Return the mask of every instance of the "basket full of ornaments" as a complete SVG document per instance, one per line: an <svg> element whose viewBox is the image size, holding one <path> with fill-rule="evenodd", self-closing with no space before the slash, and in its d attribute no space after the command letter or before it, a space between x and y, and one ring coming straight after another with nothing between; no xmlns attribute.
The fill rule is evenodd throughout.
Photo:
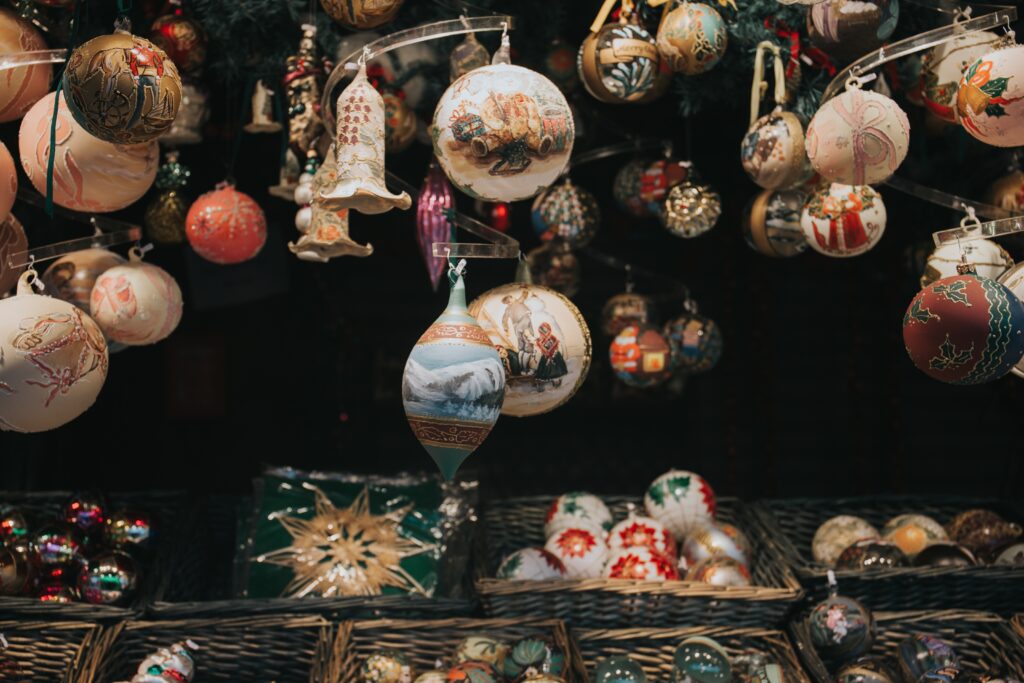
<svg viewBox="0 0 1024 683"><path fill-rule="evenodd" d="M486 566L478 567L476 586L485 613L494 617L541 616L563 619L577 627L612 628L665 624L754 626L779 625L802 594L797 581L765 539L766 531L758 516L737 499L717 499L709 484L697 473L673 469L652 481L642 500L623 496L601 498L584 492L566 493L553 500L549 497L520 498L499 502L486 509L483 517Z"/></svg>
<svg viewBox="0 0 1024 683"><path fill-rule="evenodd" d="M1024 537L1020 523L1024 517L1012 503L993 499L946 497L878 496L867 498L770 500L757 504L758 511L771 531L767 539L784 556L808 594L819 600L828 593L827 572L834 571L845 593L879 610L938 609L979 609L1008 615L1024 610Z"/></svg>

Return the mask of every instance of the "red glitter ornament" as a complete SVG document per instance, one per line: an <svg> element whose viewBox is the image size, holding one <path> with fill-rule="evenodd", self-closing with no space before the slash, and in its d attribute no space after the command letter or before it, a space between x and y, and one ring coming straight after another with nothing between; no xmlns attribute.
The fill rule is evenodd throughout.
<svg viewBox="0 0 1024 683"><path fill-rule="evenodd" d="M249 196L236 190L232 184L222 183L216 189L201 196L192 204L186 219L186 236L191 246L202 258L220 264L234 264L246 261L256 256L264 246L267 234L265 214L257 203Z"/></svg>
<svg viewBox="0 0 1024 683"><path fill-rule="evenodd" d="M179 6L173 13L162 16L154 21L149 37L151 42L163 50L183 73L193 73L202 66L206 58L206 37L200 25L186 15Z"/></svg>

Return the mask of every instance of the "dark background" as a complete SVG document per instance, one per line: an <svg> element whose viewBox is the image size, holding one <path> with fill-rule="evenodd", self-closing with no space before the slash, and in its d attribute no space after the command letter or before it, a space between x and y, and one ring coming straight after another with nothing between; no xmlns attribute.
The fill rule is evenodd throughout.
<svg viewBox="0 0 1024 683"><path fill-rule="evenodd" d="M629 391L612 378L599 322L602 302L624 289L624 274L583 256L582 289L575 298L594 336L594 361L587 381L573 400L549 415L522 419L504 417L464 467L478 474L488 495L502 496L581 489L634 494L669 466L698 470L722 493L746 497L941 492L1019 497L1024 478L1016 435L1024 402L1024 382L1012 376L982 387L946 387L914 369L900 338L902 314L914 294L932 231L957 225L961 216L881 186L889 216L886 234L874 250L856 259L830 259L810 252L790 260L772 260L749 249L740 233L743 208L758 190L744 175L738 160L739 142L747 127L748 90L742 89L726 104L683 120L672 97L649 107L599 105L583 91L574 93L587 129L578 152L638 135L670 139L722 196L723 215L713 231L692 241L673 238L656 222L629 218L611 202L611 181L628 156L574 169L572 179L599 197L605 218L593 248L684 283L725 334L724 356L715 370L686 380L681 390ZM265 464L372 472L430 469L434 466L405 423L400 397L401 372L409 349L444 306L447 294L432 291L416 244L413 211L351 217L353 237L376 247L369 259L341 258L324 265L299 262L285 248L295 238L294 205L268 196L266 188L277 183L278 136L244 135L235 169L238 188L256 198L267 213L271 235L261 256L249 264L225 268L200 261L186 246L157 248L148 258L175 274L186 296L183 323L166 342L113 355L105 388L92 410L62 429L39 435L0 434L0 489L173 489L243 493ZM957 128L925 125L923 110L900 100L912 120L911 154L899 175L977 199L1008 168L1006 153L974 141ZM193 170L192 197L206 191L224 177L240 100L227 90L214 92L206 144L182 149L182 161ZM87 229L17 205L33 247L86 234ZM467 281L470 297L514 278L513 261L471 261ZM388 159L389 169L418 187L426 171L431 151L419 144ZM637 278L637 291L659 298L663 320L682 304L665 283ZM528 201L514 207L511 233L528 250L537 244L529 219ZM578 45L594 10L562 14L561 35ZM13 152L17 147L17 123L0 127L0 137ZM150 195L119 216L139 222ZM1021 241L1001 241L1016 258L1024 258ZM520 33L545 17L525 16ZM473 214L472 201L459 196L460 210Z"/></svg>

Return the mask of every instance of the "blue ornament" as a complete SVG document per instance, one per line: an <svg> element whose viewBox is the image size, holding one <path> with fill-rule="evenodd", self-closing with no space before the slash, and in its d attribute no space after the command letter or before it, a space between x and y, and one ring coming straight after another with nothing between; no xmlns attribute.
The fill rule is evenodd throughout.
<svg viewBox="0 0 1024 683"><path fill-rule="evenodd" d="M596 667L594 677L594 683L647 683L647 677L640 664L627 656L614 656L601 660Z"/></svg>
<svg viewBox="0 0 1024 683"><path fill-rule="evenodd" d="M709 638L697 636L685 639L674 652L674 682L679 683L730 683L732 679L732 671L728 655L721 645Z"/></svg>
<svg viewBox="0 0 1024 683"><path fill-rule="evenodd" d="M901 674L906 682L918 681L924 674L948 668L959 669L960 665L959 659L952 647L947 643L936 636L929 634L916 634L903 640L898 647L898 657Z"/></svg>

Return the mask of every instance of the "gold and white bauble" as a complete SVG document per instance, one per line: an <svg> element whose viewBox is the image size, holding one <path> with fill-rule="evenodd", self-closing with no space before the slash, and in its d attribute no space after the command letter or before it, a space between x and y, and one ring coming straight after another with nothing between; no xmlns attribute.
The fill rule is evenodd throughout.
<svg viewBox="0 0 1024 683"><path fill-rule="evenodd" d="M996 280L1014 265L1013 257L998 243L983 238L959 243L950 243L937 247L927 259L925 269L920 279L920 286L924 288L940 279L959 274L957 268L962 262L962 257L973 267L979 276Z"/></svg>
<svg viewBox="0 0 1024 683"><path fill-rule="evenodd" d="M859 540L880 538L879 530L862 518L850 515L839 515L829 519L820 525L816 531L812 540L812 554L816 562L829 566L833 566L841 553L848 547Z"/></svg>
<svg viewBox="0 0 1024 683"><path fill-rule="evenodd" d="M495 577L504 580L553 580L565 578L565 568L561 561L551 553L543 548L531 547L517 550L504 558L496 571Z"/></svg>
<svg viewBox="0 0 1024 683"><path fill-rule="evenodd" d="M657 33L657 47L660 55L672 71L690 76L705 73L714 67L725 53L729 41L725 22L716 9L708 4L684 1L663 15Z"/></svg>
<svg viewBox="0 0 1024 683"><path fill-rule="evenodd" d="M47 294L73 304L85 312L90 313L92 291L98 278L109 269L125 263L125 259L112 251L100 248L91 248L67 253L54 260L43 274L41 278Z"/></svg>
<svg viewBox="0 0 1024 683"><path fill-rule="evenodd" d="M881 195L868 185L853 186L836 183L824 184L808 198L801 215L801 224L807 244L817 252L830 257L853 257L865 253L875 246L881 238L886 226L887 214Z"/></svg>
<svg viewBox="0 0 1024 683"><path fill-rule="evenodd" d="M589 34L584 40L577 55L577 70L587 92L600 101L608 103L641 103L651 101L663 93L665 80L671 80L671 73L665 64L668 79L662 75L662 64L654 36L637 23L625 22L612 22Z"/></svg>
<svg viewBox="0 0 1024 683"><path fill-rule="evenodd" d="M790 188L803 183L814 173L806 154L803 124L794 113L783 111L776 111L757 119L751 126L741 143L741 163L748 176L761 188L773 190Z"/></svg>
<svg viewBox="0 0 1024 683"><path fill-rule="evenodd" d="M0 123L13 121L20 118L41 98L49 91L52 75L52 65L47 63L18 67L0 71ZM3 7L0 11L0 54L8 55L44 50L48 47L42 36L29 21L19 16L10 9Z"/></svg>
<svg viewBox="0 0 1024 683"><path fill-rule="evenodd" d="M140 249L133 249L128 263L112 267L98 277L92 290L90 300L90 312L108 339L131 346L146 345L161 341L170 335L180 322L183 307L181 290L173 277L162 268L142 261Z"/></svg>
<svg viewBox="0 0 1024 683"><path fill-rule="evenodd" d="M737 587L748 586L752 584L752 578L749 568L744 564L732 558L724 556L715 556L707 558L692 566L687 573L686 580L724 587L730 586Z"/></svg>
<svg viewBox="0 0 1024 683"><path fill-rule="evenodd" d="M602 535L588 528L574 528L570 527L562 530L549 537L544 547L561 561L566 569L565 575L566 579L583 579L600 577L608 555L608 548Z"/></svg>
<svg viewBox="0 0 1024 683"><path fill-rule="evenodd" d="M650 517L642 516L631 513L627 518L618 523L609 531L607 540L610 550L615 551L623 548L640 547L647 547L666 556L674 557L677 552L677 546L671 532L660 522Z"/></svg>
<svg viewBox="0 0 1024 683"><path fill-rule="evenodd" d="M451 84L442 96L435 111L431 128L434 151L443 170L454 185L474 198L495 202L510 202L533 197L552 184L564 170L572 151L574 136L573 118L565 97L551 81L535 71L511 64L498 63L479 68L465 74Z"/></svg>
<svg viewBox="0 0 1024 683"><path fill-rule="evenodd" d="M755 197L746 208L743 223L743 231L745 240L752 249L766 256L786 258L805 252L807 244L801 225L801 214L807 197L802 191L793 189L777 191L765 190Z"/></svg>
<svg viewBox="0 0 1024 683"><path fill-rule="evenodd" d="M690 534L714 521L716 509L716 497L713 490L704 478L694 472L673 469L661 475L650 484L645 493L644 502L648 515L664 524L673 535L676 540L680 541Z"/></svg>
<svg viewBox="0 0 1024 683"><path fill-rule="evenodd" d="M956 104L958 118L963 128L971 135L982 142L999 147L1016 147L1024 145L1024 45L1014 45L994 50L986 54L967 66L959 82Z"/></svg>
<svg viewBox="0 0 1024 683"><path fill-rule="evenodd" d="M956 101L959 83L965 69L999 45L1002 40L998 34L988 31L971 31L958 35L950 41L944 42L933 48L923 56L921 67L922 101L929 111L942 120L951 123L957 123Z"/></svg>
<svg viewBox="0 0 1024 683"><path fill-rule="evenodd" d="M682 556L686 558L688 566L693 566L708 558L721 556L728 557L748 566L752 558L751 554L752 550L749 540L741 530L732 524L718 522L700 528L688 535L682 546Z"/></svg>
<svg viewBox="0 0 1024 683"><path fill-rule="evenodd" d="M658 217L662 225L674 236L687 239L702 235L714 227L722 212L721 198L718 193L706 185L688 182L673 187L667 194Z"/></svg>
<svg viewBox="0 0 1024 683"><path fill-rule="evenodd" d="M604 539L606 534L612 526L613 518L608 508L600 498L587 492L577 491L563 494L556 498L547 511L544 528L544 536L548 538L565 528L575 527L591 529Z"/></svg>
<svg viewBox="0 0 1024 683"><path fill-rule="evenodd" d="M510 283L485 292L470 304L469 313L476 319L497 350L506 373L505 394L501 414L522 417L549 412L570 400L585 380L590 366L592 354L590 333L582 314L569 299L552 289L543 286L524 283Z"/></svg>
<svg viewBox="0 0 1024 683"><path fill-rule="evenodd" d="M881 531L881 538L895 544L910 558L914 557L927 547L938 542L948 541L948 535L943 526L933 518L920 514L911 513L895 516L886 523Z"/></svg>
<svg viewBox="0 0 1024 683"><path fill-rule="evenodd" d="M456 647L452 657L454 664L469 661L482 661L497 667L501 665L509 651L509 645L491 637L476 635L472 635L462 639Z"/></svg>

